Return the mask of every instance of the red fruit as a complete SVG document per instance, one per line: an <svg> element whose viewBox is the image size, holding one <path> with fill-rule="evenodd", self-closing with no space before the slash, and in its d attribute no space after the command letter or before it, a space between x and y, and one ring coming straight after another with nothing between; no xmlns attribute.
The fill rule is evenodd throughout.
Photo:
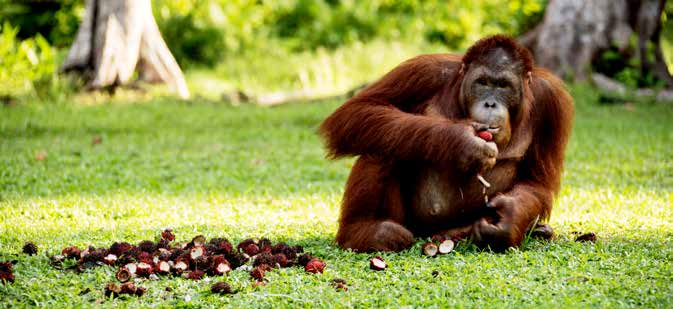
<svg viewBox="0 0 673 309"><path fill-rule="evenodd" d="M0 262L0 282L3 283L8 282L13 283L15 280L13 272L13 266L12 262Z"/></svg>
<svg viewBox="0 0 673 309"><path fill-rule="evenodd" d="M233 294L233 291L230 285L224 282L218 282L211 286L211 292L217 294Z"/></svg>
<svg viewBox="0 0 673 309"><path fill-rule="evenodd" d="M34 255L37 254L38 250L37 246L32 242L26 242L23 247L22 249L23 253L30 255Z"/></svg>
<svg viewBox="0 0 673 309"><path fill-rule="evenodd" d="M242 241L237 245L237 247L239 250L240 251L244 251L247 246L251 244L257 244L257 242L253 239L249 238Z"/></svg>
<svg viewBox="0 0 673 309"><path fill-rule="evenodd" d="M439 244L438 249L439 253L441 254L445 254L449 253L454 249L455 245L455 243L450 239L448 239Z"/></svg>
<svg viewBox="0 0 673 309"><path fill-rule="evenodd" d="M493 136L491 132L485 130L477 133L478 136L482 139L488 142L493 140Z"/></svg>
<svg viewBox="0 0 673 309"><path fill-rule="evenodd" d="M165 274L169 273L171 269L171 267L169 263L166 261L162 260L157 263L156 270L158 273Z"/></svg>
<svg viewBox="0 0 673 309"><path fill-rule="evenodd" d="M116 297L121 293L121 288L115 284L113 283L109 283L105 286L104 291L104 293L106 297L111 297L109 296Z"/></svg>
<svg viewBox="0 0 673 309"><path fill-rule="evenodd" d="M153 258L152 254L151 254L147 252L143 251L138 254L137 259L138 261L142 261L147 263L152 262Z"/></svg>
<svg viewBox="0 0 673 309"><path fill-rule="evenodd" d="M348 290L347 282L345 280L337 278L336 278L331 281L331 282L334 287L337 291L342 291L347 292Z"/></svg>
<svg viewBox="0 0 673 309"><path fill-rule="evenodd" d="M136 274L139 276L143 277L147 277L154 272L152 265L144 262L141 262L137 264Z"/></svg>
<svg viewBox="0 0 673 309"><path fill-rule="evenodd" d="M126 267L121 267L116 273L115 277L121 282L125 282L131 279L133 275Z"/></svg>
<svg viewBox="0 0 673 309"><path fill-rule="evenodd" d="M256 255L253 262L253 267L254 267L265 264L270 266L274 266L276 265L276 261L274 256L269 253L261 253L257 255Z"/></svg>
<svg viewBox="0 0 673 309"><path fill-rule="evenodd" d="M163 261L167 261L171 260L172 252L162 248L160 249L159 250L159 255L155 258L159 258L157 259Z"/></svg>
<svg viewBox="0 0 673 309"><path fill-rule="evenodd" d="M263 238L258 241L258 246L261 252L270 253L271 253L273 248L272 243L269 239L265 238Z"/></svg>
<svg viewBox="0 0 673 309"><path fill-rule="evenodd" d="M206 240L205 236L201 235L196 235L192 240L190 244L193 246L203 246L206 244Z"/></svg>
<svg viewBox="0 0 673 309"><path fill-rule="evenodd" d="M129 263L124 266L125 270L126 269L133 275L135 275L137 271L137 264L133 263Z"/></svg>
<svg viewBox="0 0 673 309"><path fill-rule="evenodd" d="M108 251L112 254L117 255L115 256L120 257L133 249L132 245L128 243L122 242L120 243L116 242L111 245L111 246Z"/></svg>
<svg viewBox="0 0 673 309"><path fill-rule="evenodd" d="M308 262L305 267L305 271L311 273L323 273L324 269L326 266L325 262L317 258L314 258Z"/></svg>
<svg viewBox="0 0 673 309"><path fill-rule="evenodd" d="M309 253L307 253L300 255L297 259L297 264L298 264L305 267L313 258Z"/></svg>
<svg viewBox="0 0 673 309"><path fill-rule="evenodd" d="M370 260L370 268L373 270L381 271L386 269L387 268L387 264L386 263L382 257L377 256L371 259Z"/></svg>
<svg viewBox="0 0 673 309"><path fill-rule="evenodd" d="M218 255L213 257L212 256L212 261L211 272L215 274L216 275L222 275L227 273L231 270L231 266L228 261L227 261L223 255Z"/></svg>
<svg viewBox="0 0 673 309"><path fill-rule="evenodd" d="M596 242L597 238L596 234L592 232L578 236L576 239L577 242Z"/></svg>
<svg viewBox="0 0 673 309"><path fill-rule="evenodd" d="M190 258L193 260L195 260L203 256L204 256L205 252L204 247L200 246L196 246L190 250Z"/></svg>
<svg viewBox="0 0 673 309"><path fill-rule="evenodd" d="M250 273L251 277L255 279L257 281L262 281L264 280L264 276L266 271L265 268L260 266L261 267L255 267ZM264 264L261 266L265 265L267 264Z"/></svg>
<svg viewBox="0 0 673 309"><path fill-rule="evenodd" d="M232 252L233 248L232 244L226 239L224 238L214 238L209 241L209 251L213 251L210 253L217 254L229 254Z"/></svg>
<svg viewBox="0 0 673 309"><path fill-rule="evenodd" d="M68 258L72 258L79 259L80 257L81 252L79 248L75 246L69 246L71 247L67 247L62 250L62 254Z"/></svg>
<svg viewBox="0 0 673 309"><path fill-rule="evenodd" d="M172 231L172 229L165 229L161 234L161 238L170 242L175 240L175 236Z"/></svg>
<svg viewBox="0 0 673 309"><path fill-rule="evenodd" d="M278 266L282 267L286 267L289 265L289 261L286 255L282 253L278 253L273 256L275 262Z"/></svg>
<svg viewBox="0 0 673 309"><path fill-rule="evenodd" d="M244 248L244 252L248 255L250 256L254 256L256 255L260 252L259 247L255 244L253 243L248 245Z"/></svg>
<svg viewBox="0 0 673 309"><path fill-rule="evenodd" d="M137 247L143 252L152 253L157 249L156 244L152 241L148 240L144 240L140 242Z"/></svg>
<svg viewBox="0 0 673 309"><path fill-rule="evenodd" d="M195 280L201 280L205 274L203 271L197 269L188 273L182 275L188 279Z"/></svg>
<svg viewBox="0 0 673 309"><path fill-rule="evenodd" d="M114 265L117 260L118 259L116 255L112 254L107 254L103 259L104 263L105 263L108 265Z"/></svg>
<svg viewBox="0 0 673 309"><path fill-rule="evenodd" d="M181 273L185 271L189 268L189 261L186 259L180 258L174 262L174 268L177 273Z"/></svg>
<svg viewBox="0 0 673 309"><path fill-rule="evenodd" d="M120 294L125 294L134 295L136 292L137 288L134 283L130 282L125 282L127 283L123 283L120 287Z"/></svg>
<svg viewBox="0 0 673 309"><path fill-rule="evenodd" d="M436 256L438 252L438 246L433 243L429 242L422 245L422 253L427 256L432 257Z"/></svg>
<svg viewBox="0 0 673 309"><path fill-rule="evenodd" d="M231 268L228 262L224 262L216 265L213 271L216 275L223 275L231 271Z"/></svg>

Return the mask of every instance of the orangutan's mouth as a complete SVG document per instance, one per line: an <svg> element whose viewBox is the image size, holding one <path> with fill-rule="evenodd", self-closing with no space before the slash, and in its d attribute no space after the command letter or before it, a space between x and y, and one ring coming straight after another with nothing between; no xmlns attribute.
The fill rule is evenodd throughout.
<svg viewBox="0 0 673 309"><path fill-rule="evenodd" d="M490 132L494 134L499 132L501 128L502 127L498 126L490 125L487 130Z"/></svg>

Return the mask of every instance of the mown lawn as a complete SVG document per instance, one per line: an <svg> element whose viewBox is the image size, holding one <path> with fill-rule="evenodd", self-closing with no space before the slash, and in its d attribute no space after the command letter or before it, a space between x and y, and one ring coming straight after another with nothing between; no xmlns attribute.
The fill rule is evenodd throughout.
<svg viewBox="0 0 673 309"><path fill-rule="evenodd" d="M0 285L0 307L28 306L63 307L92 306L101 302L106 307L171 306L241 307L298 306L412 306L574 307L673 306L673 110L671 105L640 102L630 107L598 105L594 90L580 86L573 88L577 109L574 131L567 155L564 185L550 220L559 237L553 241L530 240L520 249L501 254L482 252L462 242L452 254L431 259L420 256L420 239L414 248L398 254L383 254L391 267L382 273L368 270L368 255L339 250L333 241L341 192L353 160L326 161L315 127L340 103L292 104L274 108L265 108L198 102L185 103L163 98L144 104L122 103L92 106L39 104L0 108L0 261L17 259L15 284ZM107 246L114 241L136 242L154 238L164 227L172 227L181 241L198 234L227 237L233 241L260 236L302 245L329 264L324 275L307 274L297 267L270 272L267 286L253 290L248 273L236 270L225 279L242 291L232 296L211 295L208 290L212 282L170 278L139 283L149 289L143 298L103 299L102 286L115 280L113 267L99 267L78 275L52 268L44 252L55 253L67 245ZM575 231L596 233L600 239L595 244L573 242ZM31 257L18 253L26 240L36 241L42 253ZM350 291L337 293L328 282L337 277L348 280ZM91 144L96 137L102 138L101 144ZM36 155L47 155L44 161L36 160Z"/></svg>

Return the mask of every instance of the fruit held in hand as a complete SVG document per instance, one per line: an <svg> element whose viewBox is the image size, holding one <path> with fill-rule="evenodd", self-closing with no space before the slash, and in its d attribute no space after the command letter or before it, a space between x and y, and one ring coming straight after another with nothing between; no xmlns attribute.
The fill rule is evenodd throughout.
<svg viewBox="0 0 673 309"><path fill-rule="evenodd" d="M493 140L493 136L492 133L486 130L484 130L477 133L477 136L486 141L489 142Z"/></svg>

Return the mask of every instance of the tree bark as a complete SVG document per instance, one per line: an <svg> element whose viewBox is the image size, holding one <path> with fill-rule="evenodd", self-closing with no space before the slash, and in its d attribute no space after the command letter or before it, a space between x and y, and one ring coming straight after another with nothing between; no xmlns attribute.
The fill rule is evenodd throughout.
<svg viewBox="0 0 673 309"><path fill-rule="evenodd" d="M189 98L189 92L183 75L179 67L162 38L152 12L150 0L86 0L85 13L75 40L60 70L67 71L79 71L85 73L90 87L96 89L128 83L137 67L141 79L153 82L165 82L174 87L181 98Z"/></svg>
<svg viewBox="0 0 673 309"><path fill-rule="evenodd" d="M522 43L528 46L534 54L538 65L548 68L560 76L582 80L586 79L591 62L597 53L613 44L622 49L628 45L628 40L633 30L629 24L629 8L627 0L552 0L548 3L542 23L530 32L523 36Z"/></svg>
<svg viewBox="0 0 673 309"><path fill-rule="evenodd" d="M673 87L673 80L666 66L660 44L661 18L666 0L550 0L546 9L543 21L530 31L521 36L519 41L532 51L538 65L548 68L558 75L572 80L585 80L591 73L591 63L602 52L611 47L616 47L622 54L629 46L629 39L635 32L638 36L638 53L641 64L641 73L653 72L655 76L665 82L667 87ZM647 56L649 42L654 46L654 61L650 61Z"/></svg>

